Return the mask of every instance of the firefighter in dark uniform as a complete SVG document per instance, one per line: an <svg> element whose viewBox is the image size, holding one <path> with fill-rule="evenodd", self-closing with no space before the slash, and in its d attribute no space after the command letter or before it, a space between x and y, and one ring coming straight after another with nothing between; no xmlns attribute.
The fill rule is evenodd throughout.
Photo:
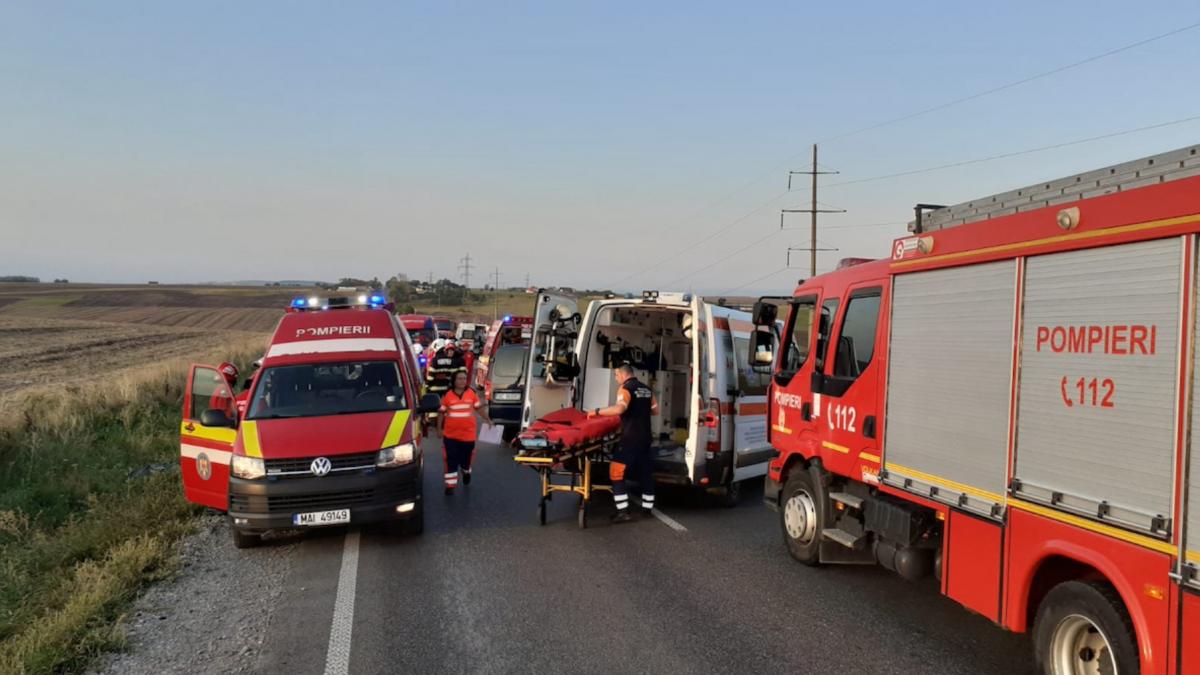
<svg viewBox="0 0 1200 675"><path fill-rule="evenodd" d="M425 377L427 393L433 393L441 397L449 390L453 381L454 374L458 372L467 373L465 360L454 342L450 342L438 350L427 365Z"/></svg>
<svg viewBox="0 0 1200 675"><path fill-rule="evenodd" d="M636 379L632 368L628 364L615 368L614 377L619 386L617 401L614 405L589 411L587 417L620 415L621 419L621 440L610 466L610 474L617 511L613 519L615 523L623 523L632 520L629 510L629 499L625 479L626 472L631 472L638 482L641 492L641 503L643 514L650 515L654 505L654 492L651 417L659 412L658 404L651 389Z"/></svg>

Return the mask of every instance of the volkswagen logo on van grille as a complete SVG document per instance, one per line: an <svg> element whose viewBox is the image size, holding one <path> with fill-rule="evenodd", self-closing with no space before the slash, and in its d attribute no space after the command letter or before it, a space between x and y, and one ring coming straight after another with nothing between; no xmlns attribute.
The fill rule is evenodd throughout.
<svg viewBox="0 0 1200 675"><path fill-rule="evenodd" d="M314 476L324 476L330 472L332 468L330 460L324 457L320 457L311 462L310 469Z"/></svg>

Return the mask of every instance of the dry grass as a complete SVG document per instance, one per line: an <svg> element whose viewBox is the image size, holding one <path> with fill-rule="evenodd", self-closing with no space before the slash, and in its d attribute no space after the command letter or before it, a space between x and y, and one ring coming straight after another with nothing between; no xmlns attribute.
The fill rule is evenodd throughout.
<svg viewBox="0 0 1200 675"><path fill-rule="evenodd" d="M99 651L121 647L122 636L113 626L121 609L142 584L168 571L174 543L188 530L194 509L183 500L178 475L178 425L188 359L178 358L139 366L86 384L30 388L0 400L0 673L79 672ZM243 337L243 342L206 355L203 361L231 360L244 366L261 354L262 339Z"/></svg>

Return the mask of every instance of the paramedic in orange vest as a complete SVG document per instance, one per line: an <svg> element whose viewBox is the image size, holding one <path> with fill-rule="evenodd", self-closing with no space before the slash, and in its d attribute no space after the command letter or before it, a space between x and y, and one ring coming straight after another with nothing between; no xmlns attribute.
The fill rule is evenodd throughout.
<svg viewBox="0 0 1200 675"><path fill-rule="evenodd" d="M459 370L453 374L452 386L443 396L438 419L439 432L443 437L445 474L445 494L452 495L457 486L461 469L463 483L468 486L471 481L471 468L477 436L476 415L490 427L493 423L482 409L482 403L474 391L467 386L467 372Z"/></svg>
<svg viewBox="0 0 1200 675"><path fill-rule="evenodd" d="M659 414L658 403L651 389L636 379L631 366L624 364L615 368L614 377L619 386L617 402L613 405L588 412L588 417L620 415L621 421L621 437L619 447L610 464L610 475L617 512L613 519L615 523L624 523L633 519L628 510L629 500L625 480L626 471L631 471L638 481L641 492L641 507L644 515L650 515L654 506L654 491L651 417Z"/></svg>

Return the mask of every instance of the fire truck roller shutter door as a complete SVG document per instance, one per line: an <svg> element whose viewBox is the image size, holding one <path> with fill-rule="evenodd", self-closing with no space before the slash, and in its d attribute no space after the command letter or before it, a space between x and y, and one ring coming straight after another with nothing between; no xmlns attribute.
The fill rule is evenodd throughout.
<svg viewBox="0 0 1200 675"><path fill-rule="evenodd" d="M1016 271L1015 260L991 263L899 275L894 280L893 291L885 443L885 458L889 484L910 477L924 492L936 485L939 498L956 501L965 494L965 508L990 516L994 505L1004 501L1006 475Z"/></svg>
<svg viewBox="0 0 1200 675"><path fill-rule="evenodd" d="M1030 257L1026 264L1017 443L1014 473L1019 497L1150 533L1167 525L1154 519L1158 514L1169 518L1172 506L1182 239L1181 237Z"/></svg>
<svg viewBox="0 0 1200 675"><path fill-rule="evenodd" d="M1189 472L1189 483L1187 487L1185 522L1186 526L1186 562L1197 571L1190 576L1190 583L1194 586L1200 588L1200 452L1197 434L1200 428L1200 379L1196 376L1200 371L1200 350L1193 347L1191 417L1192 432L1189 436L1188 458ZM1200 338L1200 311L1194 311L1195 321L1192 327L1194 338ZM1200 615L1194 620L1200 623Z"/></svg>

